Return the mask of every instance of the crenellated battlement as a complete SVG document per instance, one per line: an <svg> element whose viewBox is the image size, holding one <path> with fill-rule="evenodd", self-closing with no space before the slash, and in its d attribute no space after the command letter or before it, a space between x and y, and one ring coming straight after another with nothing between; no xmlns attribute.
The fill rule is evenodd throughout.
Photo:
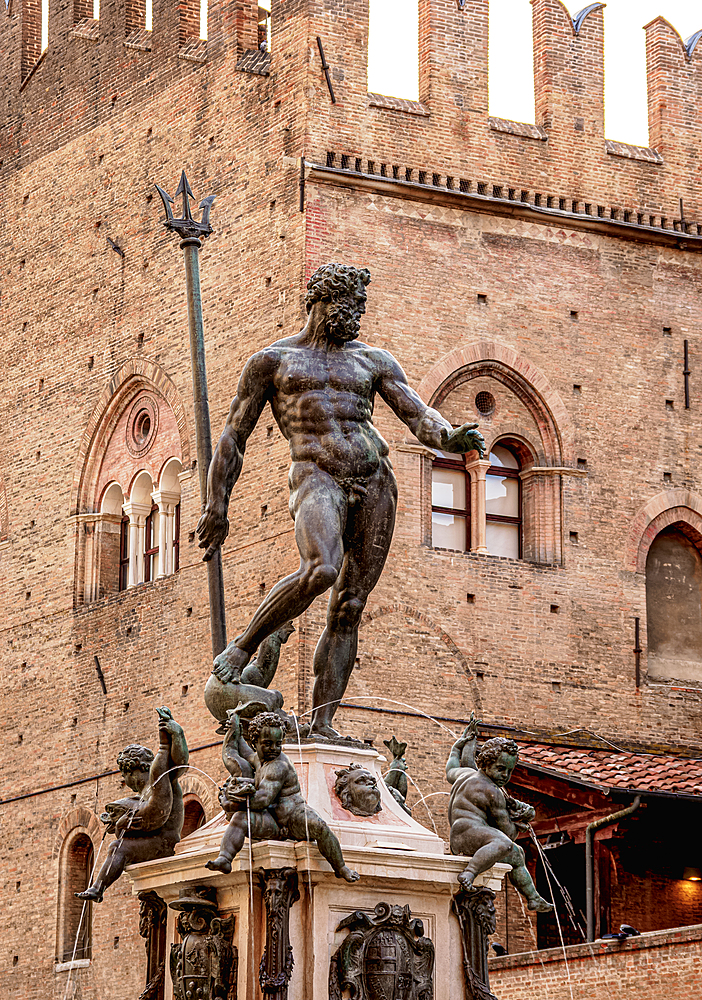
<svg viewBox="0 0 702 1000"><path fill-rule="evenodd" d="M206 42L202 37L198 0L154 0L148 26L145 0L102 0L98 20L89 0L50 6L49 45L42 54L37 47L40 6L35 0L13 0L6 18L1 70L4 99L0 170L15 169L75 137L123 115L133 120L156 94L176 85L179 99L210 102L216 92L224 114L236 121L245 93L259 108L261 124L280 108L296 121L284 153L323 161L328 149L351 149L367 160L390 163L426 163L442 176L495 177L495 184L534 191L559 191L567 201L595 205L630 205L633 215L679 217L680 198L693 218L702 216L702 29L686 40L661 16L646 25L650 149L604 138L604 4L592 3L573 17L559 0L533 0L535 122L517 123L491 117L488 111L488 0L419 0L419 103L367 94L368 0L272 0L272 50L269 56L259 51L256 0L210 0ZM315 40L321 36L334 85L335 103L331 102ZM250 116L242 118L241 127L255 131L258 122Z"/></svg>

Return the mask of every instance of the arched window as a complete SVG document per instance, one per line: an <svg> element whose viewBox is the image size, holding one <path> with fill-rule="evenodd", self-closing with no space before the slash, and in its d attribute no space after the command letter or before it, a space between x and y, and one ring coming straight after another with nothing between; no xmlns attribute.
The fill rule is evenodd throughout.
<svg viewBox="0 0 702 1000"><path fill-rule="evenodd" d="M91 955L92 927L92 903L78 900L73 893L82 891L90 885L93 863L93 844L87 833L80 830L65 840L60 859L59 910L59 923L57 941L57 962L89 959Z"/></svg>
<svg viewBox="0 0 702 1000"><path fill-rule="evenodd" d="M432 480L432 546L437 547L465 551L469 551L471 538L470 523L470 478L463 457L443 453L433 461Z"/></svg>
<svg viewBox="0 0 702 1000"><path fill-rule="evenodd" d="M486 471L486 531L485 535L487 549L490 554L519 559L522 555L521 485L519 476L520 464L517 458L509 448L495 444L489 456L490 466Z"/></svg>
<svg viewBox="0 0 702 1000"><path fill-rule="evenodd" d="M646 561L646 591L648 638L648 674L668 678L702 680L702 557L697 543L698 537L695 531L695 540L682 531L680 525L672 525L660 532L651 544Z"/></svg>
<svg viewBox="0 0 702 1000"><path fill-rule="evenodd" d="M158 531L159 511L158 505L154 503L152 505L150 514L146 517L144 536L145 543L144 556L144 581L147 582L151 580L156 579L158 575L159 545L159 535Z"/></svg>
<svg viewBox="0 0 702 1000"><path fill-rule="evenodd" d="M119 570L118 590L123 591L127 589L129 582L129 517L125 514L122 518L120 528L120 547Z"/></svg>
<svg viewBox="0 0 702 1000"><path fill-rule="evenodd" d="M205 821L205 811L198 797L192 794L187 794L184 798L184 820L181 835L181 839L183 839L201 827Z"/></svg>

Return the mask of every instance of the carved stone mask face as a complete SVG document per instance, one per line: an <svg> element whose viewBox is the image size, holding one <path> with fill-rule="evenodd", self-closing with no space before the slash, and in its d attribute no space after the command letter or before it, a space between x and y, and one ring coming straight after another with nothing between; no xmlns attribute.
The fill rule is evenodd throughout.
<svg viewBox="0 0 702 1000"><path fill-rule="evenodd" d="M344 808L356 815L363 816L369 816L373 815L381 810L381 793L374 776L368 771L362 768L351 769L347 776L343 771L335 784L335 790Z"/></svg>

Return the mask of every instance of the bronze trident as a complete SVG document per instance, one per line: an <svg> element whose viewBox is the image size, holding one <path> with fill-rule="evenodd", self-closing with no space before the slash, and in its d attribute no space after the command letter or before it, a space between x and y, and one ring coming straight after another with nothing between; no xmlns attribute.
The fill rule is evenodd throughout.
<svg viewBox="0 0 702 1000"><path fill-rule="evenodd" d="M156 184L167 216L161 223L181 238L180 246L184 256L193 384L197 453L201 500L201 510L204 510L207 494L207 475L212 456L212 447L205 359L203 319L199 267L199 253L203 240L213 232L208 216L216 196L210 195L201 201L199 207L203 210L201 221L196 221L192 215L189 199L194 197L184 170L176 192L176 198L182 194L183 204L183 218L175 218L171 207L175 202L162 187ZM207 564L213 658L225 649L226 643L226 626L221 552L219 548L210 555Z"/></svg>

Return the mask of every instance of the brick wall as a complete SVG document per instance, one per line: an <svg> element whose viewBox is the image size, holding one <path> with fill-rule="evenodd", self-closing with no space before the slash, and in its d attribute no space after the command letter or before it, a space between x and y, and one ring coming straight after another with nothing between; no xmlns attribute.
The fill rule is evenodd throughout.
<svg viewBox="0 0 702 1000"><path fill-rule="evenodd" d="M536 996L544 1000L588 1000L592 997L616 996L618 1000L638 1000L644 996L648 1000L667 1000L670 996L680 1000L696 1000L702 989L702 975L700 971L700 956L702 952L702 924L673 930L650 932L623 942L598 940L591 945L574 945L566 947L565 952L557 948L489 959L490 986L493 992L503 1000L524 1000Z"/></svg>

